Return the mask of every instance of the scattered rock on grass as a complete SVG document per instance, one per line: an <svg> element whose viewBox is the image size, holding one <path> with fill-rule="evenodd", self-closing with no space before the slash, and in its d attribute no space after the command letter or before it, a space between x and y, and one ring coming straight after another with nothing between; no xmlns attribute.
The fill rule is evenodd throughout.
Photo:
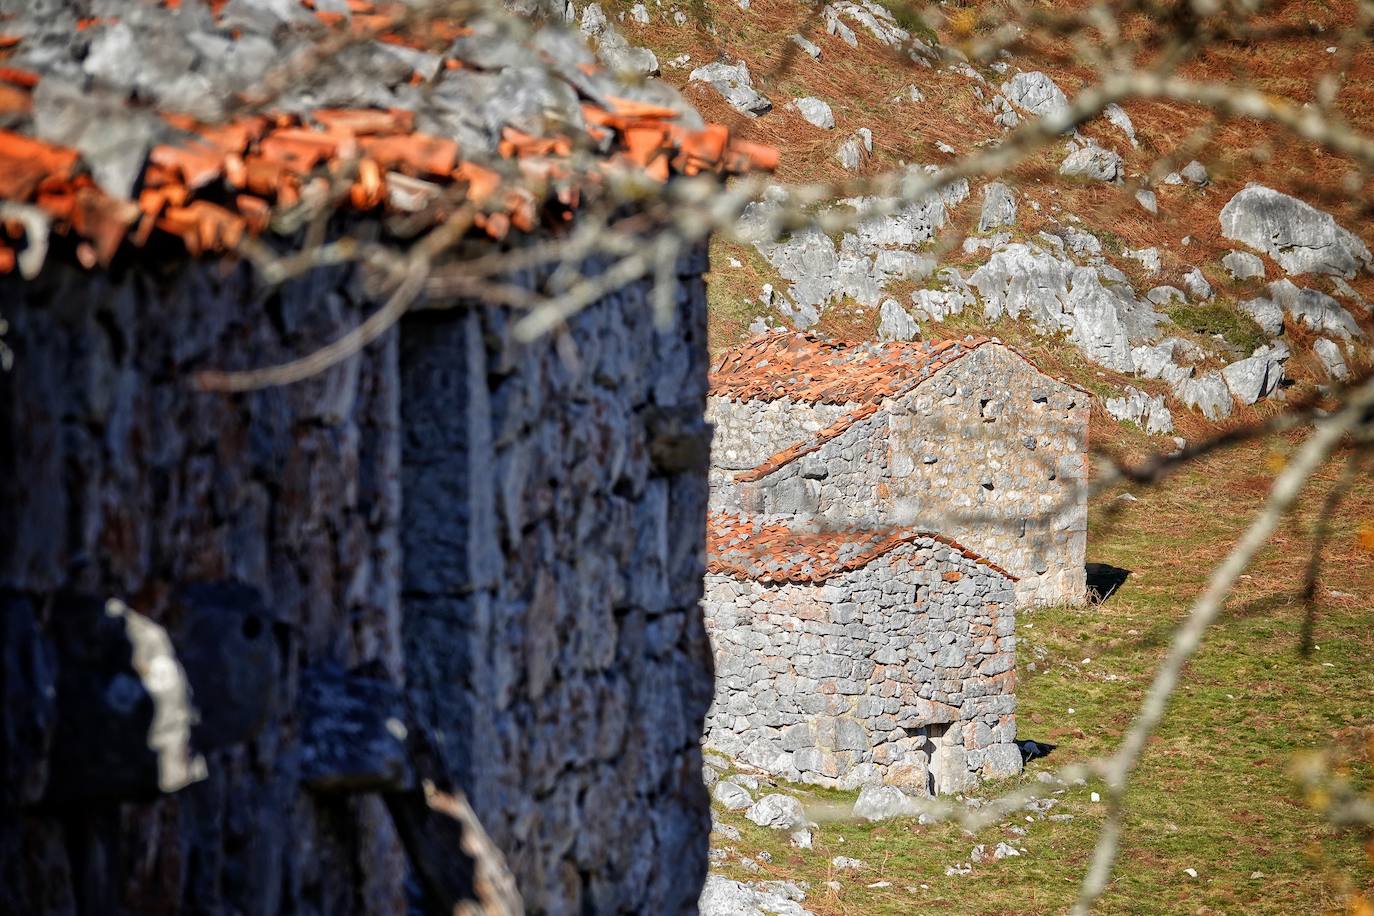
<svg viewBox="0 0 1374 916"><path fill-rule="evenodd" d="M712 86L736 110L751 117L756 117L771 110L772 102L755 89L747 66L743 61L733 64L717 61L698 68L691 72L688 80L704 82Z"/></svg>
<svg viewBox="0 0 1374 916"><path fill-rule="evenodd" d="M753 803L753 799L745 789L735 783L727 781L723 781L716 784L713 793L714 798L728 810L735 811L750 808Z"/></svg>
<svg viewBox="0 0 1374 916"><path fill-rule="evenodd" d="M746 811L745 816L757 825L778 829L789 829L805 823L804 811L799 801L792 797L780 794L770 794L762 798Z"/></svg>
<svg viewBox="0 0 1374 916"><path fill-rule="evenodd" d="M1349 376L1349 371L1339 347L1336 343L1326 338L1318 338L1313 345L1313 350L1328 375L1334 379L1344 382Z"/></svg>

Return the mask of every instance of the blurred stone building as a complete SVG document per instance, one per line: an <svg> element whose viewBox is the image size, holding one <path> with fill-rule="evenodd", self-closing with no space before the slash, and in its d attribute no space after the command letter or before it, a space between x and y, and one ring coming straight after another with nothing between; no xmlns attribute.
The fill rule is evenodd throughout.
<svg viewBox="0 0 1374 916"><path fill-rule="evenodd" d="M0 911L11 913L397 913L424 900L446 913L464 901L537 912L677 912L694 906L705 872L710 821L698 745L712 687L710 649L699 610L707 487L705 251L688 248L677 261L673 321L656 324L647 281L605 295L532 344L516 339L517 311L433 292L375 344L298 383L233 394L196 390L198 371L251 369L300 357L360 326L389 292L364 257L322 257L267 281L236 254L271 260L317 240L402 250L461 213L471 222L445 259L527 254L563 234L598 186L577 184L578 162L660 178L770 165L770 154L704 125L661 84L623 85L602 71L579 41L560 30L500 31L438 19L411 33L367 3L202 2L113 4L93 20L87 5L44 1L4 21L0 57L0 310L7 325L0 395ZM531 258L500 280L542 292L556 266ZM282 84L273 68L323 44L334 49Z"/></svg>

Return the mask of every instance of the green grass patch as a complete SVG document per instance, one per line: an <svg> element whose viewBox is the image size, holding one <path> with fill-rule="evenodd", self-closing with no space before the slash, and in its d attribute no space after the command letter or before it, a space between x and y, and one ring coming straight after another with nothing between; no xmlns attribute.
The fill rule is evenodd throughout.
<svg viewBox="0 0 1374 916"><path fill-rule="evenodd" d="M1263 331L1255 321L1237 311L1232 304L1224 299L1201 303L1177 303L1167 308L1166 313L1175 324L1200 334L1219 335L1229 343L1248 354L1268 340Z"/></svg>

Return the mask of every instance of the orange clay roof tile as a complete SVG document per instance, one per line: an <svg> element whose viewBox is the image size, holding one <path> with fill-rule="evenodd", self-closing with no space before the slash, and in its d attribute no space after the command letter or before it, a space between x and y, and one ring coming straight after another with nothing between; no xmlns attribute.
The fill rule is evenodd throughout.
<svg viewBox="0 0 1374 916"><path fill-rule="evenodd" d="M786 398L809 403L832 404L873 404L908 391L952 363L994 339L974 336L959 340L929 341L853 345L804 334L773 333L762 335L723 354L712 369L710 394L735 400L776 400Z"/></svg>
<svg viewBox="0 0 1374 916"><path fill-rule="evenodd" d="M93 182L77 151L26 136L21 129L0 130L0 200L36 205L52 217L56 233L75 232L81 262L107 264L122 244L145 245L156 230L178 237L191 254L232 250L246 234L269 232L274 212L299 204L303 189L349 176L350 186L341 203L360 211L432 213L436 221L464 197L486 210L473 222L493 238L568 222L606 169L633 168L660 182L676 174L736 173L777 168L777 150L733 139L728 128L713 123L695 131L677 123L681 113L673 107L611 95L580 103L588 137L603 150L600 167L577 180L569 164L583 139L566 133L539 137L507 126L494 151L515 163L515 173L540 185L550 200L542 201L486 165L465 158L454 139L415 131L416 113L404 109L327 107L297 113L278 111L236 117L224 123L204 123L183 112L163 112L169 135L151 149L135 186L112 195ZM441 50L476 31L464 23L444 18L429 20L415 37L389 31L407 14L406 6L349 0L350 17L319 11L311 0L300 0L323 26L439 54L440 72L465 69L464 61ZM23 124L42 74L17 66L0 66L0 113L13 113ZM0 275L14 268L16 251L27 245L22 224L0 229ZM0 35L0 49L11 57L25 48L22 35ZM83 22L88 34L110 27L117 20ZM227 6L220 0L204 0L217 18ZM164 10L180 9L183 0L160 0ZM584 75L596 76L597 66L575 64ZM221 33L237 40L236 28Z"/></svg>
<svg viewBox="0 0 1374 916"><path fill-rule="evenodd" d="M856 424L876 413L886 399L907 394L943 369L987 343L1003 347L1038 372L1044 373L1032 360L995 338L969 336L961 340L852 344L825 340L803 333L774 333L760 336L723 354L712 369L709 395L728 399L769 401L789 398L798 402L855 406L824 428L770 456L756 467L735 473L733 479L740 482L758 481L802 456L815 451ZM1084 388L1055 378L1056 382L1087 395Z"/></svg>
<svg viewBox="0 0 1374 916"><path fill-rule="evenodd" d="M945 536L912 528L809 530L784 521L755 519L733 513L712 512L707 520L707 572L770 583L788 582L820 584L839 574L861 568L902 545L920 539L935 540L957 551L963 556L1013 581L1015 576L963 545Z"/></svg>

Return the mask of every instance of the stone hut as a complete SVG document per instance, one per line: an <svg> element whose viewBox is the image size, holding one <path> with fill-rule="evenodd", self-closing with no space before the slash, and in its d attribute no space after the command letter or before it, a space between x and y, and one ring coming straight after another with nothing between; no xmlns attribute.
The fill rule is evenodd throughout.
<svg viewBox="0 0 1374 916"><path fill-rule="evenodd" d="M1020 772L1021 756L1015 741L1014 576L951 539L907 528L818 530L791 520L753 520L727 513L711 513L704 611L716 658L716 697L707 721L705 744L786 779L849 788L880 782L934 795L962 791L980 777L1000 777Z"/></svg>
<svg viewBox="0 0 1374 916"><path fill-rule="evenodd" d="M365 3L131 3L93 20L85 4L43 0L5 18L0 53L0 314L0 672L0 912L117 914L159 912L398 914L427 901L433 911L590 912L678 913L694 908L704 878L710 820L698 742L712 691L710 649L700 613L707 490L705 248L685 250L676 268L678 309L670 326L655 323L648 282L631 283L571 317L557 339L518 340L515 311L435 291L371 346L296 384L235 393L196 390L198 371L260 368L312 352L374 315L391 287L363 263L333 257L271 283L234 254L256 238L255 258L296 251L302 233L401 250L458 211L473 217L448 259L530 250L575 223L578 199L597 189L568 185L575 145L609 168L642 168L656 178L769 164L767 153L698 123L662 84L619 85L566 31L536 29L524 38L471 23L427 22L422 48ZM221 120L233 94L357 24L336 50L272 99L273 114ZM540 291L553 266L496 277ZM545 196L510 177L561 174Z"/></svg>
<svg viewBox="0 0 1374 916"><path fill-rule="evenodd" d="M962 340L849 345L794 333L771 333L724 353L712 370L708 418L715 428L711 472L713 509L769 516L788 515L835 525L883 528L894 525L944 532L1017 576L1017 600L1023 604L1082 600L1085 590L1087 432L1090 402L1085 391L1044 374L1020 354L995 339L970 337Z"/></svg>

